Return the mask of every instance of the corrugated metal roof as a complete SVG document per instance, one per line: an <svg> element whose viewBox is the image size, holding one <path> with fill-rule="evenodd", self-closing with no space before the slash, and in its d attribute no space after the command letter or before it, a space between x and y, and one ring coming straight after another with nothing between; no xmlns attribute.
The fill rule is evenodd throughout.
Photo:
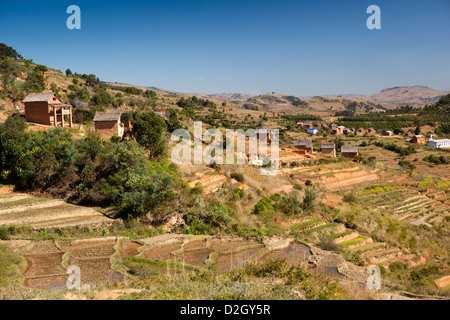
<svg viewBox="0 0 450 320"><path fill-rule="evenodd" d="M23 101L24 103L27 102L47 102L52 99L52 97L56 94L52 92L45 92L43 93L32 93L27 96Z"/></svg>
<svg viewBox="0 0 450 320"><path fill-rule="evenodd" d="M321 144L321 149L333 149L335 148L335 144Z"/></svg>
<svg viewBox="0 0 450 320"><path fill-rule="evenodd" d="M359 151L358 147L347 146L343 146L342 148L341 146L341 152L344 153L358 153Z"/></svg>
<svg viewBox="0 0 450 320"><path fill-rule="evenodd" d="M111 111L109 112L96 112L96 113L93 120L94 122L113 121L119 121L122 113L121 111Z"/></svg>
<svg viewBox="0 0 450 320"><path fill-rule="evenodd" d="M432 139L434 140L429 140L429 142L442 143L446 142L450 142L450 139Z"/></svg>

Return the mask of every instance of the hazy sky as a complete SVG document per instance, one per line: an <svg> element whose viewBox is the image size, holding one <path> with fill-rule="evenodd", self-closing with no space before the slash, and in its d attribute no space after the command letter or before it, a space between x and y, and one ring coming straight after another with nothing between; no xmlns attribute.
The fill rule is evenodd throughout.
<svg viewBox="0 0 450 320"><path fill-rule="evenodd" d="M337 0L283 1L252 0L118 1L0 1L0 41L13 47L27 59L64 71L69 67L73 72L95 74L103 81L122 82L184 92L201 92L208 93L239 92L253 94L273 92L303 96L349 93L364 94L376 93L384 88L401 85L424 85L437 89L450 89L450 0ZM366 25L368 6L373 4L381 7L381 30L369 30ZM70 15L65 11L72 3L81 7L81 30L69 30L65 24Z"/></svg>

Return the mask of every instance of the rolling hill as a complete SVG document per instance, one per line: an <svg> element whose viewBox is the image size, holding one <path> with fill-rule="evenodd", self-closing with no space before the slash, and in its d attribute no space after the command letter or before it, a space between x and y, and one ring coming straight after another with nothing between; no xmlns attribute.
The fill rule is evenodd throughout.
<svg viewBox="0 0 450 320"><path fill-rule="evenodd" d="M384 104L387 108L390 105L394 106L403 105L422 106L426 104L432 104L436 102L443 96L450 93L450 91L445 91L437 90L424 86L396 86L398 87L387 88L378 93L370 95L359 97L359 98L375 103Z"/></svg>

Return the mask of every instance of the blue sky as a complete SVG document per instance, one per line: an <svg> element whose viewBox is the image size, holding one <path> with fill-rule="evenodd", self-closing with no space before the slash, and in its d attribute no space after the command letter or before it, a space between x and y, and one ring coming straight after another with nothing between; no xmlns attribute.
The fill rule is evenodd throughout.
<svg viewBox="0 0 450 320"><path fill-rule="evenodd" d="M69 67L73 72L95 74L102 80L122 82L184 92L201 92L208 93L239 92L253 94L273 92L303 96L350 93L363 94L375 93L385 88L401 85L424 85L437 89L450 89L450 0L349 0L345 1L325 0L282 0L278 1L258 0L227 0L95 1L0 1L0 41L12 46L26 58L31 58L36 62L64 71ZM81 8L81 30L70 30L66 28L67 7L74 4ZM381 30L370 30L366 27L367 7L374 4L381 8Z"/></svg>

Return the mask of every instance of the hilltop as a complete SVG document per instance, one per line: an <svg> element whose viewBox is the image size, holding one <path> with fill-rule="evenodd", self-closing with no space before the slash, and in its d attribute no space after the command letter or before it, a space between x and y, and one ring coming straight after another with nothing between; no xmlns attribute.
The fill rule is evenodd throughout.
<svg viewBox="0 0 450 320"><path fill-rule="evenodd" d="M422 106L426 104L431 104L435 103L443 96L450 93L450 91L445 91L437 90L424 86L398 86L394 87L385 89L378 93L361 97L359 98L375 103L379 103L379 104L396 106L403 105Z"/></svg>
<svg viewBox="0 0 450 320"><path fill-rule="evenodd" d="M249 99L241 106L245 109L262 111L266 112L283 113L289 114L308 113L315 115L321 115L325 116L343 112L351 112L352 114L370 112L378 112L384 110L383 106L368 102L358 98L348 97L344 97L328 98L317 96L307 99L286 95L272 93L274 94L264 94Z"/></svg>

